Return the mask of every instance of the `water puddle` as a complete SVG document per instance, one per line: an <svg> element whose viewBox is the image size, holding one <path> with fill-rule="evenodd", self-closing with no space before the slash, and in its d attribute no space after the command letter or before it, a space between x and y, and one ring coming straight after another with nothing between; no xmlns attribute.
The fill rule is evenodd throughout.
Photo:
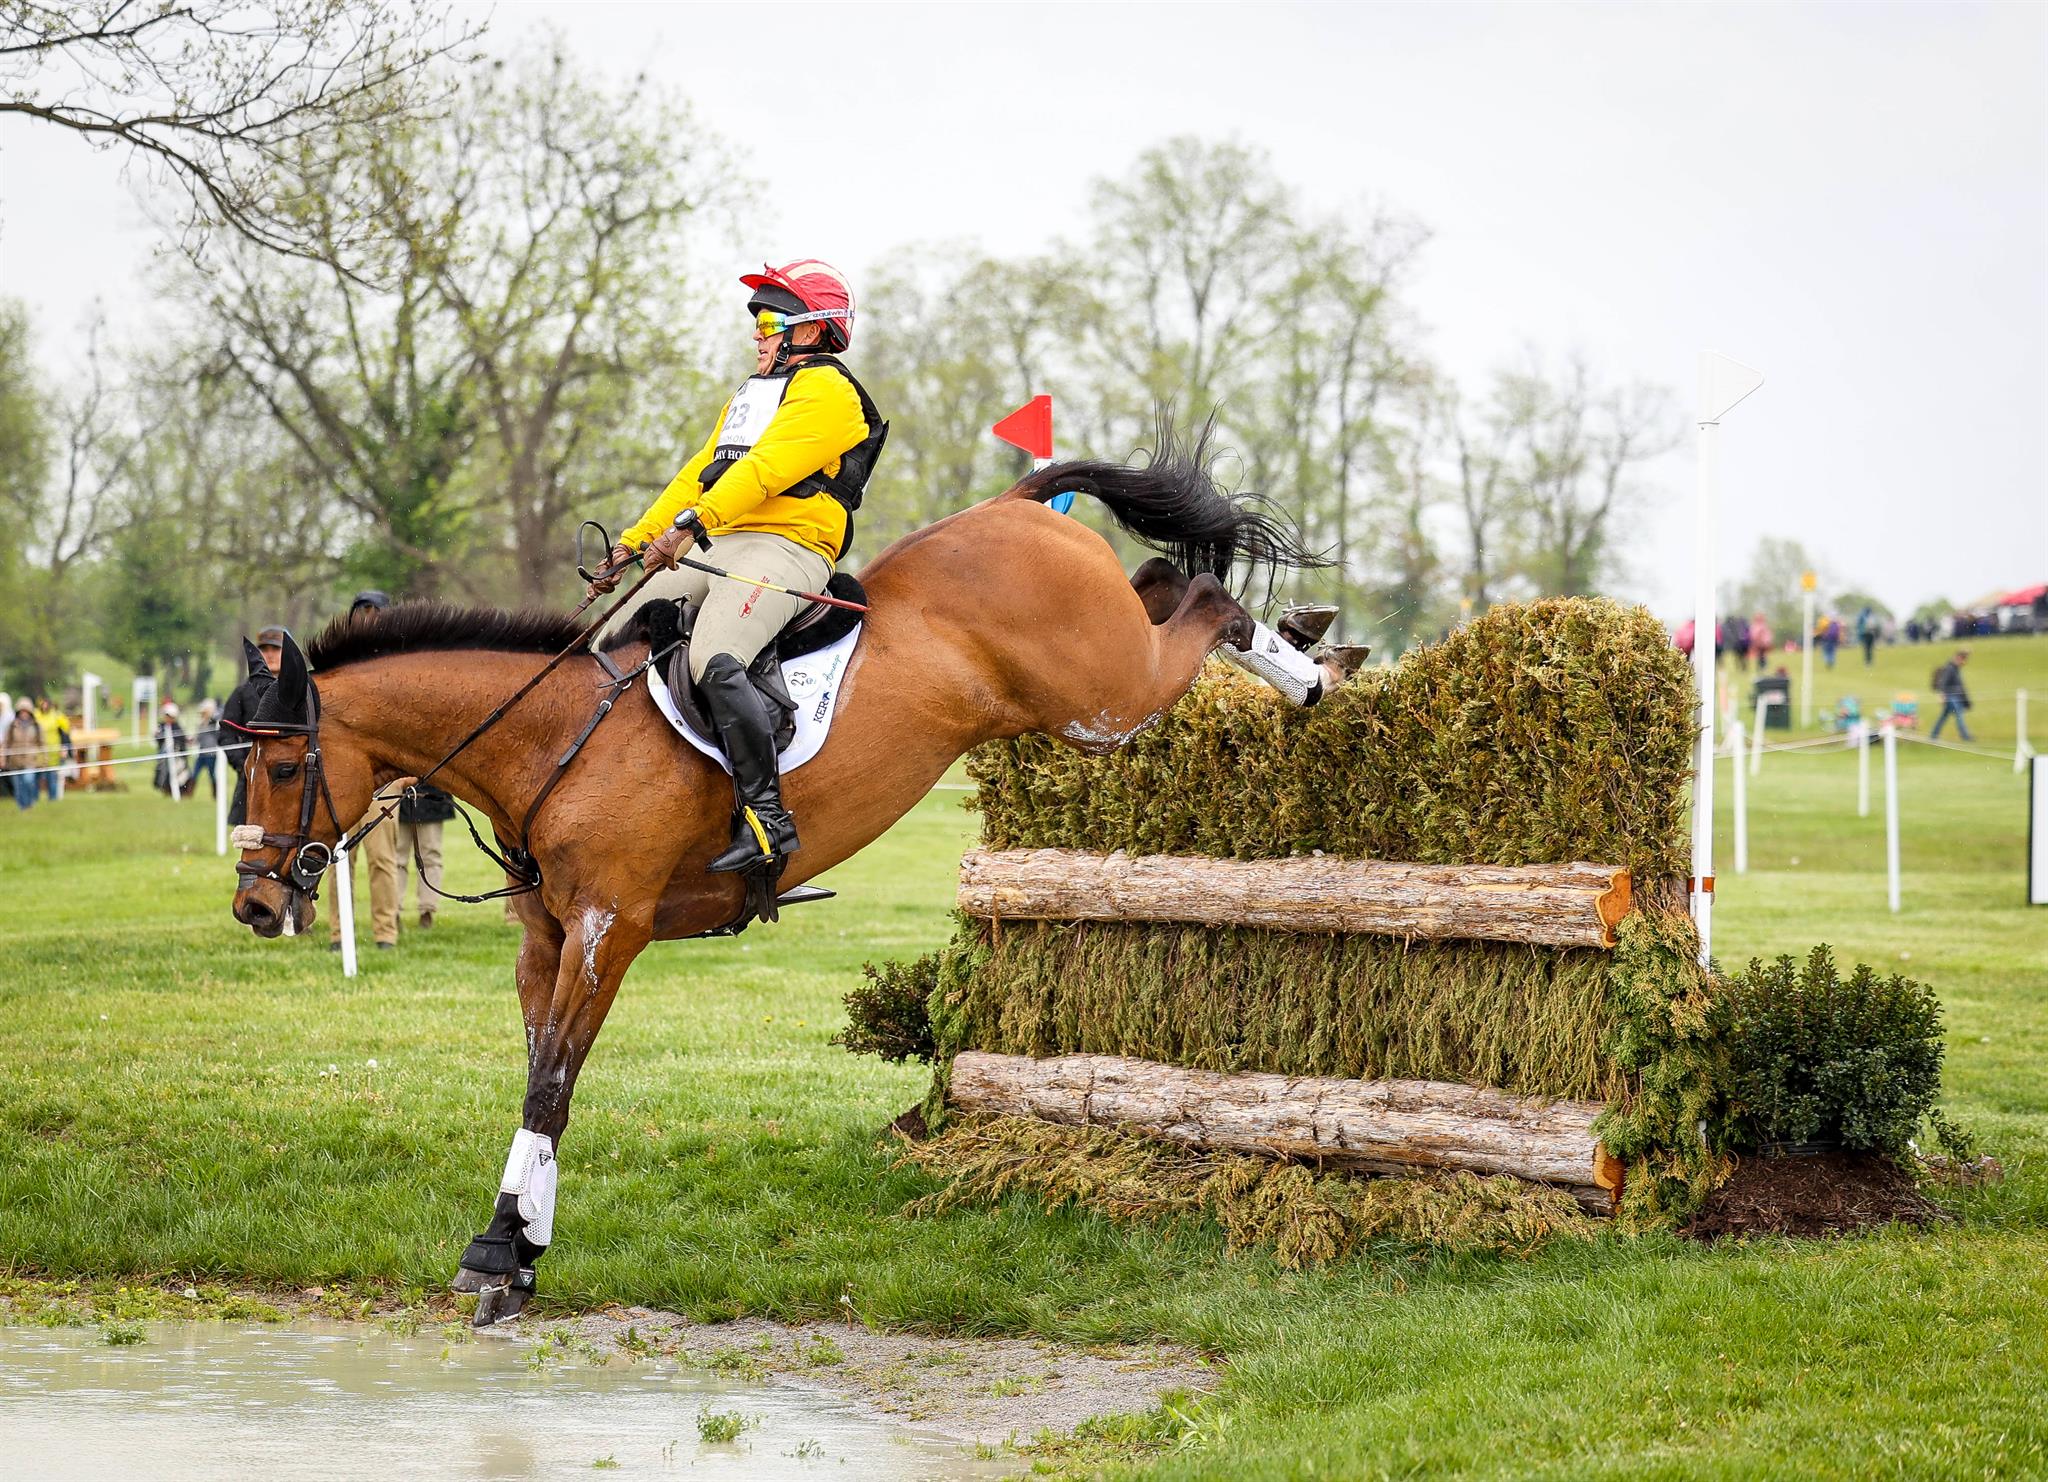
<svg viewBox="0 0 2048 1482"><path fill-rule="evenodd" d="M197 1321L143 1324L143 1342L111 1347L99 1329L0 1327L0 1469L9 1479L89 1479L145 1474L161 1480L258 1476L274 1482L429 1475L484 1479L632 1476L906 1479L1013 1476L1020 1463L981 1461L954 1442L884 1420L842 1401L801 1388L734 1383L658 1359L597 1365L574 1358L536 1363L532 1346L492 1337L448 1345L439 1334L407 1337L360 1325L303 1319L284 1325ZM702 1438L699 1421L704 1414L743 1417L747 1427L729 1442Z"/></svg>

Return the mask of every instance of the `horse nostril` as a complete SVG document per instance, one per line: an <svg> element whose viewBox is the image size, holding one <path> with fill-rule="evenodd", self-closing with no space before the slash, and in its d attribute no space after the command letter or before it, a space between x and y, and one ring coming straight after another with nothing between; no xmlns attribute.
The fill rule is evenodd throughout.
<svg viewBox="0 0 2048 1482"><path fill-rule="evenodd" d="M274 918L274 911L269 907L259 902L250 901L245 907L247 923L255 928L270 924Z"/></svg>

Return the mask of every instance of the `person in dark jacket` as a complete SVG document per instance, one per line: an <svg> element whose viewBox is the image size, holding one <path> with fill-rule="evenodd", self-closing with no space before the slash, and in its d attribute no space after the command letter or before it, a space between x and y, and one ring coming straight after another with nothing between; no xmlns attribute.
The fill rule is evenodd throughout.
<svg viewBox="0 0 2048 1482"><path fill-rule="evenodd" d="M1938 737L1945 722L1953 715L1962 740L1967 743L1973 741L1965 721L1965 713L1972 704L1962 677L1962 668L1969 658L1968 649L1959 649L1952 659L1938 668L1933 675L1933 686L1943 697L1942 711L1930 733L1930 739Z"/></svg>
<svg viewBox="0 0 2048 1482"><path fill-rule="evenodd" d="M268 667L268 675L249 675L228 697L220 710L226 759L236 778L228 816L230 827L246 823L246 780L243 774L249 739L235 728L249 724L255 713L258 700L281 665L284 629L271 625L259 631L254 644Z"/></svg>
<svg viewBox="0 0 2048 1482"><path fill-rule="evenodd" d="M439 900L442 875L442 842L445 823L455 816L455 802L450 794L430 784L420 784L406 791L398 812L396 845L398 882L398 911L402 917L410 865L416 857L419 866L417 892L418 923L421 928L432 928Z"/></svg>

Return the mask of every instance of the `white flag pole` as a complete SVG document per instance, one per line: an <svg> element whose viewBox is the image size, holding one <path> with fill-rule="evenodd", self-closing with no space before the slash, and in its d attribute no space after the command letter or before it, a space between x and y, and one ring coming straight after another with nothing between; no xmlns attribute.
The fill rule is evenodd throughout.
<svg viewBox="0 0 2048 1482"><path fill-rule="evenodd" d="M2016 691L2016 729L2017 737L2014 764L2015 774L2024 771L2030 758L2035 754L2028 737L2027 709L2027 691L2023 688Z"/></svg>
<svg viewBox="0 0 2048 1482"><path fill-rule="evenodd" d="M228 851L228 820L230 793L231 789L226 783L231 774L227 766L224 750L216 746L213 752L213 767L212 772L215 788L216 820L216 854L223 857Z"/></svg>
<svg viewBox="0 0 2048 1482"><path fill-rule="evenodd" d="M1714 711L1716 702L1715 590L1717 582L1720 418L1763 383L1761 373L1714 352L1702 352L1698 364L1698 492L1695 533L1694 665L1697 688L1699 739L1696 759L1691 902L1703 966L1710 960L1713 880Z"/></svg>
<svg viewBox="0 0 2048 1482"><path fill-rule="evenodd" d="M1801 679L1798 705L1791 717L1792 730L1795 735L1804 727L1813 723L1815 712L1813 692L1813 651L1814 645L1816 572L1809 571L1802 574L1804 631L1801 640Z"/></svg>
<svg viewBox="0 0 2048 1482"><path fill-rule="evenodd" d="M334 853L331 871L336 878L335 899L339 925L343 973L345 977L357 976L357 959L352 897L352 884L349 852L338 846Z"/></svg>
<svg viewBox="0 0 2048 1482"><path fill-rule="evenodd" d="M1897 746L1895 730L1888 722L1882 729L1886 802L1886 841L1889 909L1895 914L1901 910L1899 832L1899 804L1897 778Z"/></svg>
<svg viewBox="0 0 2048 1482"><path fill-rule="evenodd" d="M1733 789L1733 820L1734 870L1739 875L1747 872L1748 851L1745 774L1741 759L1743 723L1738 720L1733 725L1732 731L1736 754L1736 762L1732 769Z"/></svg>
<svg viewBox="0 0 2048 1482"><path fill-rule="evenodd" d="M1858 748L1858 775L1857 812L1859 817L1868 817L1870 810L1870 738L1868 725L1859 721L1852 730L1853 742Z"/></svg>

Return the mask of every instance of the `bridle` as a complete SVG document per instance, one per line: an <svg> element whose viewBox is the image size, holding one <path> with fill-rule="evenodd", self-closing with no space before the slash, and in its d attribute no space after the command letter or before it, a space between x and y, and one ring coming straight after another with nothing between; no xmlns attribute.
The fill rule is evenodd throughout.
<svg viewBox="0 0 2048 1482"><path fill-rule="evenodd" d="M268 879L283 885L293 898L286 903L289 912L300 898L317 901L320 881L334 861L336 849L310 836L316 805L323 802L338 838L345 835L322 767L319 740L319 699L310 677L307 682L309 722L302 724L279 722L256 726L227 720L222 723L256 740L297 735L307 737L308 744L301 766L301 793L297 831L289 835L262 831L260 825L243 824L234 831L233 842L243 851L264 848L282 851L274 863L240 859L234 869L241 880ZM260 765L260 750L252 741L245 768ZM341 848L353 841L344 838Z"/></svg>

